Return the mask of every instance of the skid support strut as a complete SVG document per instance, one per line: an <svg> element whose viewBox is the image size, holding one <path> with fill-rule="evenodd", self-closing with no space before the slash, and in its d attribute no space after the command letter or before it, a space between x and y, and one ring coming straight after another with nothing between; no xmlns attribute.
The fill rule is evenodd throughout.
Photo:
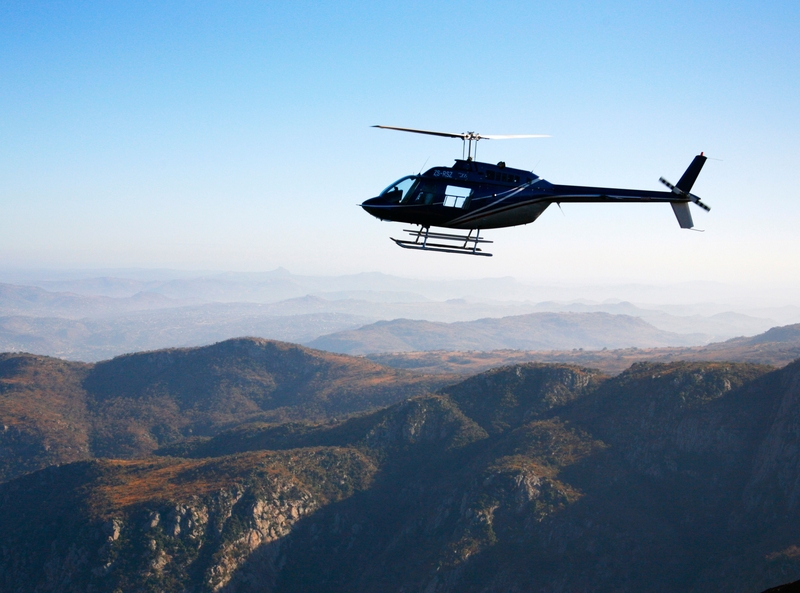
<svg viewBox="0 0 800 593"><path fill-rule="evenodd" d="M421 227L417 229L404 229L414 240L405 239L405 240L391 238L401 248L450 253L491 257L491 253L484 252L478 245L493 242L480 236L480 229L471 229L467 235L450 233L431 232L429 227Z"/></svg>

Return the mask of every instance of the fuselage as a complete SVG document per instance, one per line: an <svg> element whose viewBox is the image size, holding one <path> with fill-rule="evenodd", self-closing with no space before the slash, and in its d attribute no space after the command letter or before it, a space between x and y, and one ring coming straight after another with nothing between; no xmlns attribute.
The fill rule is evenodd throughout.
<svg viewBox="0 0 800 593"><path fill-rule="evenodd" d="M550 204L574 202L676 202L676 195L671 192L557 185L551 184L531 172L507 167L503 163L493 164L457 159L453 167L434 167L422 174L404 177L387 187L380 195L361 204L363 209L379 219L420 225L460 229L492 229L527 224L536 220Z"/></svg>

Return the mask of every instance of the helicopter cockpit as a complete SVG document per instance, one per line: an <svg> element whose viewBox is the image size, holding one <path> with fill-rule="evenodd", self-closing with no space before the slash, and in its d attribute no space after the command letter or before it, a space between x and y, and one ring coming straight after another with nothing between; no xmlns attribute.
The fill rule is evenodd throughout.
<svg viewBox="0 0 800 593"><path fill-rule="evenodd" d="M395 204L402 203L410 197L415 187L418 176L412 175L401 178L382 191L378 196L386 199L386 203Z"/></svg>

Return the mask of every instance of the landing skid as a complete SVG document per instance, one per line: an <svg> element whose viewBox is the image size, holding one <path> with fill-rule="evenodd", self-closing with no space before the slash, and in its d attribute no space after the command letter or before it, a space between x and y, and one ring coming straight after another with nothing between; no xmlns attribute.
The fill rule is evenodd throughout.
<svg viewBox="0 0 800 593"><path fill-rule="evenodd" d="M402 240L391 238L398 246L407 249L423 250L450 253L491 257L491 253L483 252L477 245L494 242L485 239L480 236L480 229L476 230L473 237L471 229L467 235L431 232L429 227L422 227L418 230L404 229L404 231L416 239L412 240ZM431 243L431 239L444 242L442 243Z"/></svg>

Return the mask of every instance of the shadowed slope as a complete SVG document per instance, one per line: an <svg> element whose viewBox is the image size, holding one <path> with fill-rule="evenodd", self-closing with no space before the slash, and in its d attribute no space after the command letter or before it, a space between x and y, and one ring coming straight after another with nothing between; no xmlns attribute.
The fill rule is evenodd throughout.
<svg viewBox="0 0 800 593"><path fill-rule="evenodd" d="M607 377L598 371L566 365L549 365L529 363L490 370L443 389L467 415L475 419L484 428L492 434L513 428L595 390Z"/></svg>

